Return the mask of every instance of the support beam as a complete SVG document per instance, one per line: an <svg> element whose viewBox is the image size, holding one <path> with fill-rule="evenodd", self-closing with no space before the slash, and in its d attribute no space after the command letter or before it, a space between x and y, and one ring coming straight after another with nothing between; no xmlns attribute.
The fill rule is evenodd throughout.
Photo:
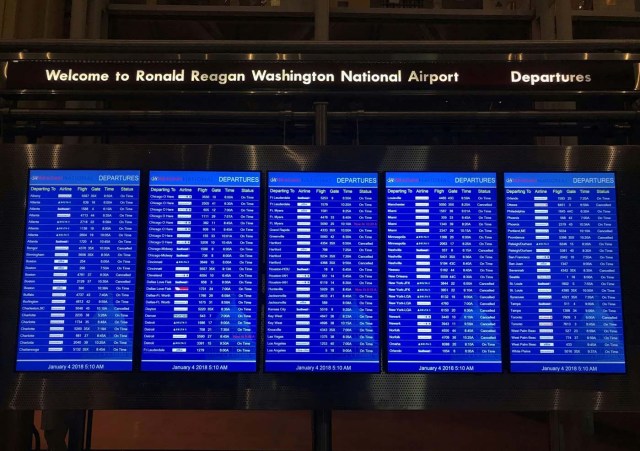
<svg viewBox="0 0 640 451"><path fill-rule="evenodd" d="M43 38L50 39L59 39L64 38L64 24L65 4L65 0L46 0L43 30Z"/></svg>
<svg viewBox="0 0 640 451"><path fill-rule="evenodd" d="M33 423L33 410L2 410L0 413L0 441L2 444L2 449L9 450L30 450L32 437Z"/></svg>
<svg viewBox="0 0 640 451"><path fill-rule="evenodd" d="M312 451L332 451L332 414L331 410L323 409L321 410L314 410L312 413L313 438Z"/></svg>
<svg viewBox="0 0 640 451"><path fill-rule="evenodd" d="M536 16L532 25L534 38L545 40L571 40L573 36L572 26L573 14L571 7L571 2L568 0L535 0L535 6Z"/></svg>
<svg viewBox="0 0 640 451"><path fill-rule="evenodd" d="M594 434L593 412L569 411L552 411L549 415L549 434L550 440L549 447L550 451L580 451L588 448L593 438Z"/></svg>
<svg viewBox="0 0 640 451"><path fill-rule="evenodd" d="M88 0L72 0L70 24L70 39L83 39L87 38L87 22Z"/></svg>
<svg viewBox="0 0 640 451"><path fill-rule="evenodd" d="M107 37L105 32L106 28L106 10L108 2L107 0L89 0L88 7L86 33L86 37L90 39L102 39Z"/></svg>
<svg viewBox="0 0 640 451"><path fill-rule="evenodd" d="M538 39L547 40L571 40L573 35L572 30L572 15L571 2L568 0L536 0L536 18L532 25L533 27L533 36ZM578 144L577 137L573 136L562 137L554 136L541 136L536 139L538 145L573 145ZM575 110L576 106L575 102L535 102L535 108L538 110L554 110L558 111Z"/></svg>
<svg viewBox="0 0 640 451"><path fill-rule="evenodd" d="M15 18L15 37L23 39L26 38L42 37L44 25L44 14L45 10L41 7L46 6L46 3L41 0L20 0Z"/></svg>
<svg viewBox="0 0 640 451"><path fill-rule="evenodd" d="M16 30L16 22L18 7L18 0L4 0L2 3L3 10L2 15L2 33L1 37L5 39L16 38L15 32Z"/></svg>
<svg viewBox="0 0 640 451"><path fill-rule="evenodd" d="M573 40L573 14L571 4L571 2L567 0L556 0L555 3L556 29L556 38L559 40Z"/></svg>
<svg viewBox="0 0 640 451"><path fill-rule="evenodd" d="M0 0L0 37L4 37L3 33L4 25L5 10L7 5L7 0Z"/></svg>
<svg viewBox="0 0 640 451"><path fill-rule="evenodd" d="M315 0L315 12L314 16L315 28L315 41L329 41L329 13L330 11L329 0Z"/></svg>
<svg viewBox="0 0 640 451"><path fill-rule="evenodd" d="M564 451L564 439L561 422L560 421L560 413L557 411L553 411L549 413L549 451Z"/></svg>
<svg viewBox="0 0 640 451"><path fill-rule="evenodd" d="M323 146L327 144L327 112L328 102L314 102L315 120L315 145Z"/></svg>
<svg viewBox="0 0 640 451"><path fill-rule="evenodd" d="M552 40L556 38L555 25L555 14L553 6L553 3L550 4L549 0L535 0L535 6L536 16L532 26L533 26L533 31L532 35L535 39L544 40Z"/></svg>

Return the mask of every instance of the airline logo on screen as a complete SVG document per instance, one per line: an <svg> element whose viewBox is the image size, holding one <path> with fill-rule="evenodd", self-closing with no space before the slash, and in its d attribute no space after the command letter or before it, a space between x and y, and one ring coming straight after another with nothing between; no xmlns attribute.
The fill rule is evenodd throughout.
<svg viewBox="0 0 640 451"><path fill-rule="evenodd" d="M32 175L31 177L31 181L59 181L63 179L63 177L62 176L48 175Z"/></svg>
<svg viewBox="0 0 640 451"><path fill-rule="evenodd" d="M417 183L419 182L419 178L411 177L388 177L387 179L387 183Z"/></svg>
<svg viewBox="0 0 640 451"><path fill-rule="evenodd" d="M183 178L179 176L152 176L151 179L152 182L160 182L165 181L163 182L174 181L182 181Z"/></svg>
<svg viewBox="0 0 640 451"><path fill-rule="evenodd" d="M270 182L273 183L299 183L303 180L302 179L298 177L270 177Z"/></svg>

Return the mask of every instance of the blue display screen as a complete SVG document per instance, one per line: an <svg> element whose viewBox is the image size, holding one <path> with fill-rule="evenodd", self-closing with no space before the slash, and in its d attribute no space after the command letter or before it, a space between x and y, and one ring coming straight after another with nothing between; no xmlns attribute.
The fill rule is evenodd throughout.
<svg viewBox="0 0 640 451"><path fill-rule="evenodd" d="M266 330L266 371L379 372L378 305L378 212L377 208L378 178L376 173L277 173L269 173L268 190L267 307Z"/></svg>
<svg viewBox="0 0 640 451"><path fill-rule="evenodd" d="M142 358L142 369L153 371L208 371L239 372L256 370L256 348L259 275L258 277L260 218L260 172L224 172L150 171L148 234Z"/></svg>
<svg viewBox="0 0 640 451"><path fill-rule="evenodd" d="M139 199L139 171L109 170L31 170L29 177L28 200L21 305L16 370L23 371L125 371L132 369L132 356Z"/></svg>
<svg viewBox="0 0 640 451"><path fill-rule="evenodd" d="M500 304L496 173L423 173L386 173L387 288L388 368L389 372L500 372L501 368Z"/></svg>
<svg viewBox="0 0 640 451"><path fill-rule="evenodd" d="M616 203L615 177L614 173L506 173L505 177L507 252L511 357L511 370L515 372L614 373L625 371Z"/></svg>

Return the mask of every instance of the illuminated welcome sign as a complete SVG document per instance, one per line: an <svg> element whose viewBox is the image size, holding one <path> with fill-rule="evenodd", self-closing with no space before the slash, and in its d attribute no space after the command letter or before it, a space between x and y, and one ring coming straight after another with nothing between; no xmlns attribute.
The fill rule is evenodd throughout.
<svg viewBox="0 0 640 451"><path fill-rule="evenodd" d="M239 61L169 62L71 62L21 60L9 62L6 73L6 88L10 90L78 90L85 89L111 91L126 90L180 90L220 92L250 90L364 90L371 91L394 90L425 91L487 90L546 91L576 90L581 91L632 91L640 89L640 84L637 79L637 63L627 61L463 62L392 61L388 62L314 61Z"/></svg>

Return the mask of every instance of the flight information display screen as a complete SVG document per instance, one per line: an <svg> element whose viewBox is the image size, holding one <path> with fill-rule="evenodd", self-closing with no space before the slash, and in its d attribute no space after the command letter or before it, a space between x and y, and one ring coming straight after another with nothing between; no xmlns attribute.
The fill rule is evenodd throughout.
<svg viewBox="0 0 640 451"><path fill-rule="evenodd" d="M239 372L256 370L257 328L259 279L258 275L260 220L260 172L151 171L149 186L149 210L142 360L142 370L171 371L210 371Z"/></svg>
<svg viewBox="0 0 640 451"><path fill-rule="evenodd" d="M279 173L269 173L268 182L267 314L266 322L266 371L379 372L378 309L378 213L377 209L378 189L378 178L376 173Z"/></svg>
<svg viewBox="0 0 640 451"><path fill-rule="evenodd" d="M132 369L132 357L140 176L139 170L31 170L29 177L28 200L20 318L16 370L21 371L125 371Z"/></svg>
<svg viewBox="0 0 640 451"><path fill-rule="evenodd" d="M515 372L617 373L625 371L616 203L615 175L611 173L506 173L505 178L505 191L511 361L511 369Z"/></svg>
<svg viewBox="0 0 640 451"><path fill-rule="evenodd" d="M388 370L393 372L501 372L500 301L496 173L432 173L386 173L386 189Z"/></svg>

